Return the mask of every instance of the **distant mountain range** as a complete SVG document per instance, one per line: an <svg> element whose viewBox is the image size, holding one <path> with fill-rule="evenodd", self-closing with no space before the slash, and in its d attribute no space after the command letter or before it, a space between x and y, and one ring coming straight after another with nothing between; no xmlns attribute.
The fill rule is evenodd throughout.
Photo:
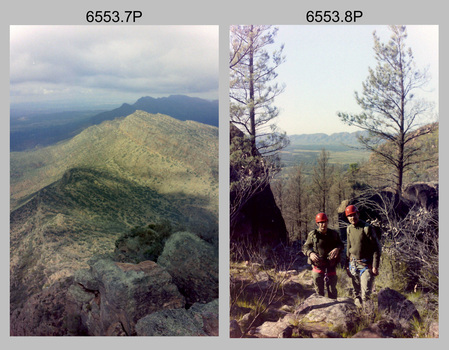
<svg viewBox="0 0 449 350"><path fill-rule="evenodd" d="M351 146L351 147L359 145L358 138L359 136L364 134L366 132L360 131L354 132L344 132L334 133L330 135L323 133L306 134L292 135L289 136L290 142L290 147L296 147L301 145L316 146L323 146L330 145L335 146L339 145L344 146Z"/></svg>
<svg viewBox="0 0 449 350"><path fill-rule="evenodd" d="M10 154L10 258L11 280L11 309L18 309L24 301L35 293L63 278L71 275L75 270L86 266L86 261L95 254L103 254L113 251L115 240L122 234L134 227L165 219L182 226L204 238L218 241L218 128L193 121L183 121L164 115L137 111L128 116L107 121L87 128L71 139L51 146Z"/></svg>
<svg viewBox="0 0 449 350"><path fill-rule="evenodd" d="M170 95L172 96L159 98L145 97L139 98L132 106L125 103L120 107L111 111L101 113L90 119L95 125L106 120L111 120L115 118L125 116L133 113L137 110L141 110L152 114L157 113L165 114L172 117L183 121L187 120L191 120L218 127L218 101L212 101L180 95Z"/></svg>
<svg viewBox="0 0 449 350"><path fill-rule="evenodd" d="M159 113L167 115L182 121L189 120L196 121L201 123L218 127L218 100L212 101L180 95L170 95L172 96L159 98L145 97L139 99L132 105L125 103L118 108L108 111L98 113L78 112L67 112L47 114L40 114L32 117L20 118L13 116L11 121L10 140L10 151L18 151L51 145L57 142L68 139L78 134L87 127L100 124L104 121L127 116L133 113L137 110L141 110L152 114Z"/></svg>

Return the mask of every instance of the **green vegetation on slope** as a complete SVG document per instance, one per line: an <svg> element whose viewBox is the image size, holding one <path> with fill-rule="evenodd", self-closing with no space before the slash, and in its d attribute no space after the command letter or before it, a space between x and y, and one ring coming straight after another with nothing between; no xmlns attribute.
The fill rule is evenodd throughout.
<svg viewBox="0 0 449 350"><path fill-rule="evenodd" d="M192 122L182 122L163 115L152 115L139 111L123 119L105 122L100 125L89 128L69 141L52 146L28 152L12 152L10 157L11 179L11 209L16 208L32 194L58 180L67 170L78 167L102 169L124 178L152 188L161 193L168 194L182 193L187 196L199 194L210 197L211 208L217 205L218 191L218 128Z"/></svg>
<svg viewBox="0 0 449 350"><path fill-rule="evenodd" d="M92 255L113 252L118 237L136 226L143 226L162 219L181 225L216 243L218 218L218 128L194 122L182 122L167 116L137 112L125 118L109 121L87 129L72 139L52 146L32 151L11 153L11 200L10 233L11 301L12 310L18 307L31 295L72 274L74 270L85 267L86 262Z"/></svg>
<svg viewBox="0 0 449 350"><path fill-rule="evenodd" d="M17 111L11 110L10 150L15 151L22 151L39 147L45 147L54 144L59 141L70 139L92 125L97 125L105 121L124 117L133 113L137 110L142 110L152 114L159 113L169 115L179 120L194 120L198 122L218 127L218 101L212 101L180 95L171 95L173 96L159 98L143 97L138 100L132 105L125 103L118 108L108 111L78 111L28 115L24 115Z"/></svg>

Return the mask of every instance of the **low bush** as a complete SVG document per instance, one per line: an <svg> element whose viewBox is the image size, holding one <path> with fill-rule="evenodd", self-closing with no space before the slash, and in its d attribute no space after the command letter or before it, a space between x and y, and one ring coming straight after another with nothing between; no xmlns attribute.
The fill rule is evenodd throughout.
<svg viewBox="0 0 449 350"><path fill-rule="evenodd" d="M144 226L137 226L119 238L115 243L116 248L114 254L115 260L126 262L138 263L142 261L149 260L156 261L159 256L162 252L166 241L174 231L172 224L167 220L161 220L161 221Z"/></svg>

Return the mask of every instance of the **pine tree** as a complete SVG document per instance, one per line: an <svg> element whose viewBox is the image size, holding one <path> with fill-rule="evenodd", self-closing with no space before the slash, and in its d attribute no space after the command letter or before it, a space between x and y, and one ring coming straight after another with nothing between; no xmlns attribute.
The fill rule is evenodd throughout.
<svg viewBox="0 0 449 350"><path fill-rule="evenodd" d="M333 178L334 168L329 162L330 158L330 153L323 148L317 160L317 163L314 167L313 172L312 183L313 183L312 187L317 199L319 211L325 212L328 208L328 201Z"/></svg>
<svg viewBox="0 0 449 350"><path fill-rule="evenodd" d="M232 26L230 34L230 116L231 120L230 155L230 204L231 232L235 219L240 211L253 196L269 187L270 182L274 175L280 168L279 150L287 146L288 139L285 133L279 131L273 120L280 114L278 108L273 105L275 97L283 92L284 87L273 81L277 78L276 68L286 59L282 56L283 44L279 50L269 54L266 47L273 44L278 29L267 26L245 25L247 26Z"/></svg>
<svg viewBox="0 0 449 350"><path fill-rule="evenodd" d="M246 26L231 26L230 70L230 110L231 122L241 130L249 137L254 155L258 153L267 157L274 155L289 143L285 133L280 132L273 122L279 113L279 109L273 105L275 97L284 92L284 86L274 82L277 76L276 68L286 60L282 54L284 45L281 45L279 50L269 54L266 47L274 43L274 39L279 29L264 25L248 25Z"/></svg>
<svg viewBox="0 0 449 350"><path fill-rule="evenodd" d="M416 162L415 155L418 149L412 145L411 141L433 131L432 128L416 130L421 119L427 117L432 108L431 104L416 97L414 91L423 87L428 83L429 78L426 70L420 70L415 67L414 57L410 48L406 48L405 41L407 37L407 31L405 26L389 26L392 33L390 41L386 44L380 42L379 38L374 31L374 51L377 65L375 69L369 68L369 75L363 85L363 91L360 96L356 91L355 96L357 102L365 112L358 114L337 113L339 117L346 123L368 131L368 136L358 137L363 147L372 152L386 165L393 168L393 185L398 196L402 194L403 179L404 173ZM395 146L393 150L381 146L386 141Z"/></svg>

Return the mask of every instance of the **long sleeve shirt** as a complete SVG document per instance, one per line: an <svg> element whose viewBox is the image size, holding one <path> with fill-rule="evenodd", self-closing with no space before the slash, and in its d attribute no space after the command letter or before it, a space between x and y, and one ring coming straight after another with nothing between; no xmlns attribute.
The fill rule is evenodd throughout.
<svg viewBox="0 0 449 350"><path fill-rule="evenodd" d="M336 230L328 229L325 235L317 230L314 230L309 233L306 241L303 247L303 253L308 257L313 252L317 254L321 259L327 259L328 254L334 249L338 248L343 251L344 247L339 234Z"/></svg>
<svg viewBox="0 0 449 350"><path fill-rule="evenodd" d="M368 264L372 264L373 268L378 268L381 254L381 246L374 231L373 227L363 221L359 220L355 225L351 224L347 227L347 258L349 259L353 258L357 260L365 259Z"/></svg>

